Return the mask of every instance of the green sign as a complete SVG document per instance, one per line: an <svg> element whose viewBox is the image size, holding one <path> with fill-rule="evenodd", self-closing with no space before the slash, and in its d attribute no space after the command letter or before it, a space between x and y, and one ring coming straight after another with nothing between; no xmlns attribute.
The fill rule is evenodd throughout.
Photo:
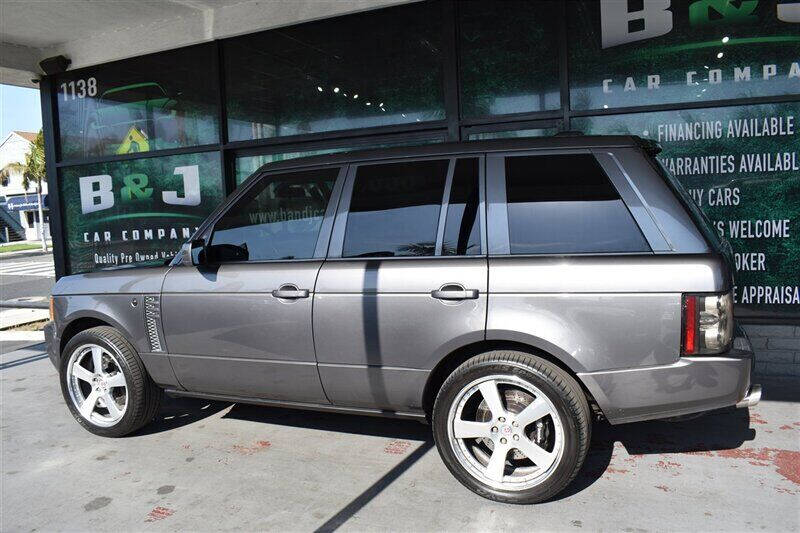
<svg viewBox="0 0 800 533"><path fill-rule="evenodd" d="M636 2L610 0L599 2L568 3L569 21L570 96L572 109L595 109L794 94L800 93L800 11L797 4L773 0L652 0Z"/></svg>
<svg viewBox="0 0 800 533"><path fill-rule="evenodd" d="M224 185L220 170L219 154L214 152L85 165L63 168L60 177L60 190L66 234L67 273L85 272L107 267L138 263L161 263L172 257L202 221L224 198Z"/></svg>
<svg viewBox="0 0 800 533"><path fill-rule="evenodd" d="M657 158L679 180L712 221L717 232L730 242L735 253L736 302L759 312L800 312L800 103L729 107L618 115L572 119L573 127L591 134L633 134L659 141L664 150Z"/></svg>

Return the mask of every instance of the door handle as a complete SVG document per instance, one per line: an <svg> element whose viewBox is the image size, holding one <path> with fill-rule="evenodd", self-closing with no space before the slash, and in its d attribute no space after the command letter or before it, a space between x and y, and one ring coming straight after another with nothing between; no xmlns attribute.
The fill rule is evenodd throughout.
<svg viewBox="0 0 800 533"><path fill-rule="evenodd" d="M440 289L431 291L431 297L442 300L456 300L477 299L479 295L479 291L475 289L466 289L459 284L445 284Z"/></svg>
<svg viewBox="0 0 800 533"><path fill-rule="evenodd" d="M272 291L272 296L276 298L285 299L296 299L305 298L309 297L309 289L299 289L294 285L290 284L286 284L281 286L280 288Z"/></svg>

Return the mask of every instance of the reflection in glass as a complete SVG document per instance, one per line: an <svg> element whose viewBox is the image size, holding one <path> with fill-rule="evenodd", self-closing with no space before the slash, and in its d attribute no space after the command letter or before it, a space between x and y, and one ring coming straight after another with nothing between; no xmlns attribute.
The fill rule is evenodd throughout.
<svg viewBox="0 0 800 533"><path fill-rule="evenodd" d="M484 140L508 138L540 137L545 136L550 136L554 135L558 132L558 128L535 128L533 129L529 129L511 130L491 132L471 133L468 136L468 140Z"/></svg>
<svg viewBox="0 0 800 533"><path fill-rule="evenodd" d="M218 252L211 254L210 260L216 262L307 259L313 257L319 232L335 180L339 169L330 169L265 176L231 207L215 226L211 241L210 250Z"/></svg>
<svg viewBox="0 0 800 533"><path fill-rule="evenodd" d="M344 238L343 257L369 257L430 256L434 255L439 216L448 166L448 160L436 160L360 166L356 175Z"/></svg>
<svg viewBox="0 0 800 533"><path fill-rule="evenodd" d="M288 136L339 130L433 121L444 118L441 33L442 21L440 4L433 2L382 9L272 30L229 40L224 43L228 126L229 136L232 141Z"/></svg>
<svg viewBox="0 0 800 533"><path fill-rule="evenodd" d="M470 0L458 2L459 24L459 57L462 117L477 117L560 109L560 97L558 59L558 26L555 22L560 15L560 9L557 2L541 1L519 1L491 2Z"/></svg>
<svg viewBox="0 0 800 533"><path fill-rule="evenodd" d="M506 157L506 180L510 247L512 254L540 254L649 251L649 247L619 195L593 156L580 154L565 155Z"/></svg>
<svg viewBox="0 0 800 533"><path fill-rule="evenodd" d="M570 100L572 109L582 110L759 97L800 93L800 79L797 71L800 36L797 23L780 19L777 1L773 0L743 2L672 0L668 10L654 2L640 18L628 18L628 11L642 10L642 2L638 2L639 8L633 8L634 2L584 0L568 3L569 66ZM646 22L648 31L632 29L635 22L642 25Z"/></svg>
<svg viewBox="0 0 800 533"><path fill-rule="evenodd" d="M456 163L450 193L443 240L442 255L477 255L481 253L480 240L480 229L478 213L479 203L479 187L478 158L458 159Z"/></svg>
<svg viewBox="0 0 800 533"><path fill-rule="evenodd" d="M218 141L216 90L212 83L198 83L198 78L205 73L212 57L213 46L200 46L155 54L62 74L56 79L58 120L60 135L61 158L72 159L143 152L214 143Z"/></svg>

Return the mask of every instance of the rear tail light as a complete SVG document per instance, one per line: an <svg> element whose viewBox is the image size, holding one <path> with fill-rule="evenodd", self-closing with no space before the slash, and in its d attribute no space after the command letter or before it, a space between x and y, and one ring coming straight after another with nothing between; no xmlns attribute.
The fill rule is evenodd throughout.
<svg viewBox="0 0 800 533"><path fill-rule="evenodd" d="M682 307L683 313L682 321L683 327L681 353L685 355L719 354L729 350L733 340L733 304L732 293L728 292L724 294L684 294Z"/></svg>

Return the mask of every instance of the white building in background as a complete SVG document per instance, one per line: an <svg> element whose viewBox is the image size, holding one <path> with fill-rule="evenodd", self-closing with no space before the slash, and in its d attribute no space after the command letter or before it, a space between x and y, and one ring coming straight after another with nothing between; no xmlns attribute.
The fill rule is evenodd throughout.
<svg viewBox="0 0 800 533"><path fill-rule="evenodd" d="M23 230L25 240L39 240L39 225L38 202L35 184L26 191L22 185L22 172L13 172L9 178L0 182L0 209L5 210L6 214L19 220ZM31 148L37 133L20 131L11 131L0 144L0 169L11 163L17 163L24 164L26 156ZM43 179L42 196L45 222L44 226L45 236L50 239L48 219L47 184Z"/></svg>

